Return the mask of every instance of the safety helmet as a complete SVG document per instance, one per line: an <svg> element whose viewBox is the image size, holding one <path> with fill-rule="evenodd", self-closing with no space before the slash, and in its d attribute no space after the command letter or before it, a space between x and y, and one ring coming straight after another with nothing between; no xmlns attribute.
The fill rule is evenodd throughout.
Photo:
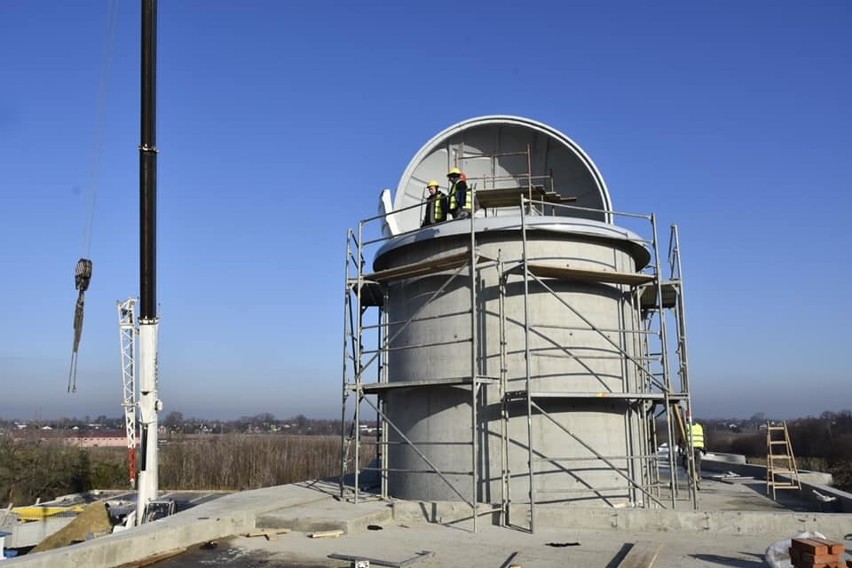
<svg viewBox="0 0 852 568"><path fill-rule="evenodd" d="M455 175L460 176L462 175L461 170L457 167L452 167L447 174L447 178Z"/></svg>
<svg viewBox="0 0 852 568"><path fill-rule="evenodd" d="M434 180L430 180L427 185L426 187L429 188L433 187L438 188L440 184L439 183L438 181Z"/></svg>

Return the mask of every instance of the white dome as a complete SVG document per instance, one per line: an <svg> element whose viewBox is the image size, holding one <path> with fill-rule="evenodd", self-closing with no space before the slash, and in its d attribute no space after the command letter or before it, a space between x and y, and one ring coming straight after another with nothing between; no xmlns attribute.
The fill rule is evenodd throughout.
<svg viewBox="0 0 852 568"><path fill-rule="evenodd" d="M539 186L553 191L571 205L599 211L588 211L557 208L551 214L570 216L610 222L611 200L602 176L588 155L572 140L560 132L546 125L526 118L510 116L484 116L463 121L450 127L436 135L423 146L413 158L400 179L393 202L393 209L398 210L421 203L425 195L425 187L430 179L437 179L447 192L447 171L452 167L460 167L481 194L490 189L508 190L531 185ZM417 229L420 223L420 211L416 208L394 215L401 232ZM515 213L510 210L496 213Z"/></svg>

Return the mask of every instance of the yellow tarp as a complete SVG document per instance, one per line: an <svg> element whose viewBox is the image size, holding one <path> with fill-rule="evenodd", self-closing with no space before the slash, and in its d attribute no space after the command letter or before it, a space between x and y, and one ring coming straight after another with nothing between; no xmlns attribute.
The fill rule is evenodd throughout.
<svg viewBox="0 0 852 568"><path fill-rule="evenodd" d="M47 506L31 505L12 508L12 512L17 514L19 519L23 521L42 521L49 517L63 513L78 514L84 511L84 505L78 505L62 507L60 506Z"/></svg>

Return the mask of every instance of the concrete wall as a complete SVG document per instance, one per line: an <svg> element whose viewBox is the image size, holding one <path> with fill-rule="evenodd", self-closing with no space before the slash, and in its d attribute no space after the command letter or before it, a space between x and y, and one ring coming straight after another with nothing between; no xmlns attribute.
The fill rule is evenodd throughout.
<svg viewBox="0 0 852 568"><path fill-rule="evenodd" d="M11 533L6 539L6 548L23 548L35 546L49 536L57 532L69 524L74 520L75 516L53 516L40 521L16 522L10 525L6 525L5 530Z"/></svg>

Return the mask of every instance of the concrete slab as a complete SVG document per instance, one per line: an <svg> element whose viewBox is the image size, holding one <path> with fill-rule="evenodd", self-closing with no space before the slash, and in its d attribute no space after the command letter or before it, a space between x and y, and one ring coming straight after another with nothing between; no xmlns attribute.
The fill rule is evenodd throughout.
<svg viewBox="0 0 852 568"><path fill-rule="evenodd" d="M764 568L763 555L768 545L790 535L721 537L710 535L686 535L674 532L608 531L547 529L532 534L490 526L482 528L478 533L436 525L409 525L393 523L383 530L359 535L348 535L332 540L314 540L295 532L270 543L259 539L235 538L221 543L216 550L196 549L180 557L157 564L157 568L188 568L203 565L226 565L232 568L247 568L261 565L273 568L349 568L349 562L327 558L332 554L381 559L393 562L403 561L424 550L433 551L435 555L412 564L412 568L456 568L460 566L499 568L516 552L513 562L525 568L575 566L604 567L618 566L635 543L643 542L663 545L653 568L684 568L721 566L747 568Z"/></svg>
<svg viewBox="0 0 852 568"><path fill-rule="evenodd" d="M256 529L288 529L305 532L341 530L346 534L366 531L368 526L380 526L392 520L393 512L391 504L383 501L366 502L358 505L342 503L331 497L318 501L302 507L290 507L259 515L256 520Z"/></svg>
<svg viewBox="0 0 852 568"><path fill-rule="evenodd" d="M235 568L265 565L272 567L349 567L346 561L328 559L329 554L359 555L399 562L427 549L436 552L436 556L417 561L416 567L461 566L499 567L516 551L520 566L616 566L635 542L642 541L666 544L654 567L723 566L762 567L762 552L775 541L790 537L801 529L818 530L834 541L842 539L852 525L852 516L783 511L746 485L705 480L701 503L716 504L716 510L644 510L638 509L537 507L536 533L494 526L488 514L479 518L478 532L473 533L469 508L457 502L449 505L394 502L392 507L378 500L355 504L336 500L337 484L321 482L273 487L229 495L142 527L54 551L29 555L9 561L8 567L45 568L59 566L86 566L90 568L113 568L187 547L189 552L156 565L165 568L226 564ZM236 536L255 530L257 526L292 528L296 531L271 540ZM310 539L309 531L343 529L346 534L335 539ZM746 511L735 508L745 496L753 496L763 510ZM447 525L425 523L424 517L447 522L452 513L462 519ZM382 530L365 530L370 523L382 526Z"/></svg>

